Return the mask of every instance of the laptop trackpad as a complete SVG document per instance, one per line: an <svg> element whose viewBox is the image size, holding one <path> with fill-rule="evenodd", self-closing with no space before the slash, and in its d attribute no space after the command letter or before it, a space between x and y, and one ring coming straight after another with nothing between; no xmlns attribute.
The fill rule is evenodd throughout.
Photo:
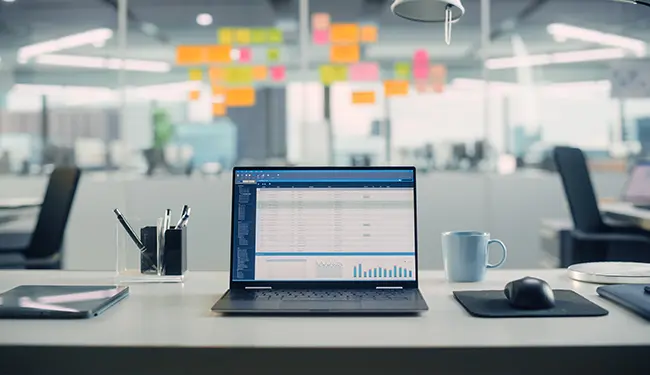
<svg viewBox="0 0 650 375"><path fill-rule="evenodd" d="M280 309L297 310L321 311L340 310L348 310L359 309L361 306L361 302L357 301L309 301L295 300L293 301L282 301L280 304Z"/></svg>

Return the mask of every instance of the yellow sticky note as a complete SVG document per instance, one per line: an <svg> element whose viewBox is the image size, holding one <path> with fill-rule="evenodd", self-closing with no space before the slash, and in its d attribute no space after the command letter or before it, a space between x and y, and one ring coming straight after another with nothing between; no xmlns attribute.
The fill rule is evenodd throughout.
<svg viewBox="0 0 650 375"><path fill-rule="evenodd" d="M268 29L268 33L267 35L268 39L268 43L276 44L280 44L283 43L283 34L282 30L273 28L274 29Z"/></svg>
<svg viewBox="0 0 650 375"><path fill-rule="evenodd" d="M235 84L233 85L244 84L249 84L253 82L253 71L252 67L248 66L238 66L234 67L230 67L226 69L226 73L225 82L229 84Z"/></svg>
<svg viewBox="0 0 650 375"><path fill-rule="evenodd" d="M409 91L409 80L385 80L384 83L384 92L386 97L399 96L403 96L408 95Z"/></svg>
<svg viewBox="0 0 650 375"><path fill-rule="evenodd" d="M217 39L219 44L223 44L228 45L233 43L234 41L234 30L230 28L219 28L217 32Z"/></svg>
<svg viewBox="0 0 650 375"><path fill-rule="evenodd" d="M251 33L250 37L252 45L253 44L264 44L268 42L268 33L267 29L261 28L253 28L255 29L251 29Z"/></svg>
<svg viewBox="0 0 650 375"><path fill-rule="evenodd" d="M225 101L226 106L231 107L244 107L251 106L255 105L255 89L251 87L246 87L244 88L231 88L226 90Z"/></svg>
<svg viewBox="0 0 650 375"><path fill-rule="evenodd" d="M406 62L399 62L394 64L394 70L395 78L402 79L410 79L411 77L411 64Z"/></svg>
<svg viewBox="0 0 650 375"><path fill-rule="evenodd" d="M193 69L189 70L189 80L194 81L201 81L203 78L203 71L200 69Z"/></svg>
<svg viewBox="0 0 650 375"><path fill-rule="evenodd" d="M277 48L270 48L267 52L267 60L270 62L278 62L280 59L280 50Z"/></svg>
<svg viewBox="0 0 650 375"><path fill-rule="evenodd" d="M359 91L357 92L352 92L352 103L355 104L374 104L376 100L374 91Z"/></svg>
<svg viewBox="0 0 650 375"><path fill-rule="evenodd" d="M330 61L333 63L354 63L359 61L360 55L360 51L359 46L354 44L348 45L334 45L330 46Z"/></svg>
<svg viewBox="0 0 650 375"><path fill-rule="evenodd" d="M346 66L342 65L324 65L319 68L320 79L323 84L328 85L338 81L343 81L347 80L348 70Z"/></svg>
<svg viewBox="0 0 650 375"><path fill-rule="evenodd" d="M242 45L246 45L250 44L251 40L251 33L250 29L244 28L237 28L239 29L235 29L235 43L241 44Z"/></svg>

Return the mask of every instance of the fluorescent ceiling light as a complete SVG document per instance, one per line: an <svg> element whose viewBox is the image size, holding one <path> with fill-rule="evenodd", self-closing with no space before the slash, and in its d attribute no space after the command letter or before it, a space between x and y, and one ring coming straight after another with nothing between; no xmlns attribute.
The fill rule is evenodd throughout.
<svg viewBox="0 0 650 375"><path fill-rule="evenodd" d="M199 14L196 19L197 24L201 26L207 26L211 25L213 21L213 17L210 14L204 13L200 14Z"/></svg>
<svg viewBox="0 0 650 375"><path fill-rule="evenodd" d="M25 63L32 58L41 55L82 46L89 45L101 46L109 39L113 37L113 31L106 28L100 28L60 38L25 46L18 50L18 61L21 63Z"/></svg>
<svg viewBox="0 0 650 375"><path fill-rule="evenodd" d="M3 2L8 3L12 3L16 1L14 0L3 0Z"/></svg>
<svg viewBox="0 0 650 375"><path fill-rule="evenodd" d="M551 54L533 55L517 57L500 58L488 59L485 63L486 68L493 70L532 66L540 66L554 64L570 63L594 61L621 59L627 56L623 49L612 48L610 49L599 49L564 52L560 52Z"/></svg>
<svg viewBox="0 0 650 375"><path fill-rule="evenodd" d="M647 44L641 40L584 28L558 23L554 23L547 26L548 33L552 35L557 42L564 42L570 39L578 40L591 43L600 44L605 46L621 48L632 51L637 57L642 57L646 55Z"/></svg>
<svg viewBox="0 0 650 375"><path fill-rule="evenodd" d="M119 70L123 68L130 71L153 72L163 73L171 71L171 66L169 63L160 61L140 60L127 59L125 60L114 58L106 58L86 56L68 55L52 54L50 55L43 55L36 57L35 62L38 64L60 66L75 67L97 69L102 69Z"/></svg>

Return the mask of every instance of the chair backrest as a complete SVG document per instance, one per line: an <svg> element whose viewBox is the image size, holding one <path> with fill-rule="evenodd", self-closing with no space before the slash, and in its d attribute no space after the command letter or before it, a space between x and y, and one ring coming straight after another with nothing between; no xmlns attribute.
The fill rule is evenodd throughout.
<svg viewBox="0 0 650 375"><path fill-rule="evenodd" d="M590 233L595 233L603 231L605 226L602 219L597 200L590 176L586 159L583 152L579 148L565 147L556 147L553 151L553 155L558 171L560 175L572 217L575 229Z"/></svg>
<svg viewBox="0 0 650 375"><path fill-rule="evenodd" d="M57 167L51 174L45 195L42 204L36 225L31 237L31 242L25 252L26 259L40 259L50 257L61 251L65 231L77 188L81 173L80 169L72 167Z"/></svg>

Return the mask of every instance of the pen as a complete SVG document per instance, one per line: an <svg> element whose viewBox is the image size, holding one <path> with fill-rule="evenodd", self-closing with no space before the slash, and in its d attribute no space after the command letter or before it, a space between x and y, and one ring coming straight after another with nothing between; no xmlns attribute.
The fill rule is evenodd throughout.
<svg viewBox="0 0 650 375"><path fill-rule="evenodd" d="M140 239L133 230L131 226L126 219L121 213L118 209L114 209L113 213L114 212L118 220L122 226L136 246L141 253L141 256L148 262L148 266L144 266L147 269L153 266L153 262L150 258L145 252L146 248Z"/></svg>
<svg viewBox="0 0 650 375"><path fill-rule="evenodd" d="M170 209L166 209L165 214L163 218L163 233L168 230L171 223L171 211Z"/></svg>
<svg viewBox="0 0 650 375"><path fill-rule="evenodd" d="M182 227L186 227L190 217L191 210L192 209L188 207L186 212L183 217L179 221L176 226L176 229L181 229Z"/></svg>

